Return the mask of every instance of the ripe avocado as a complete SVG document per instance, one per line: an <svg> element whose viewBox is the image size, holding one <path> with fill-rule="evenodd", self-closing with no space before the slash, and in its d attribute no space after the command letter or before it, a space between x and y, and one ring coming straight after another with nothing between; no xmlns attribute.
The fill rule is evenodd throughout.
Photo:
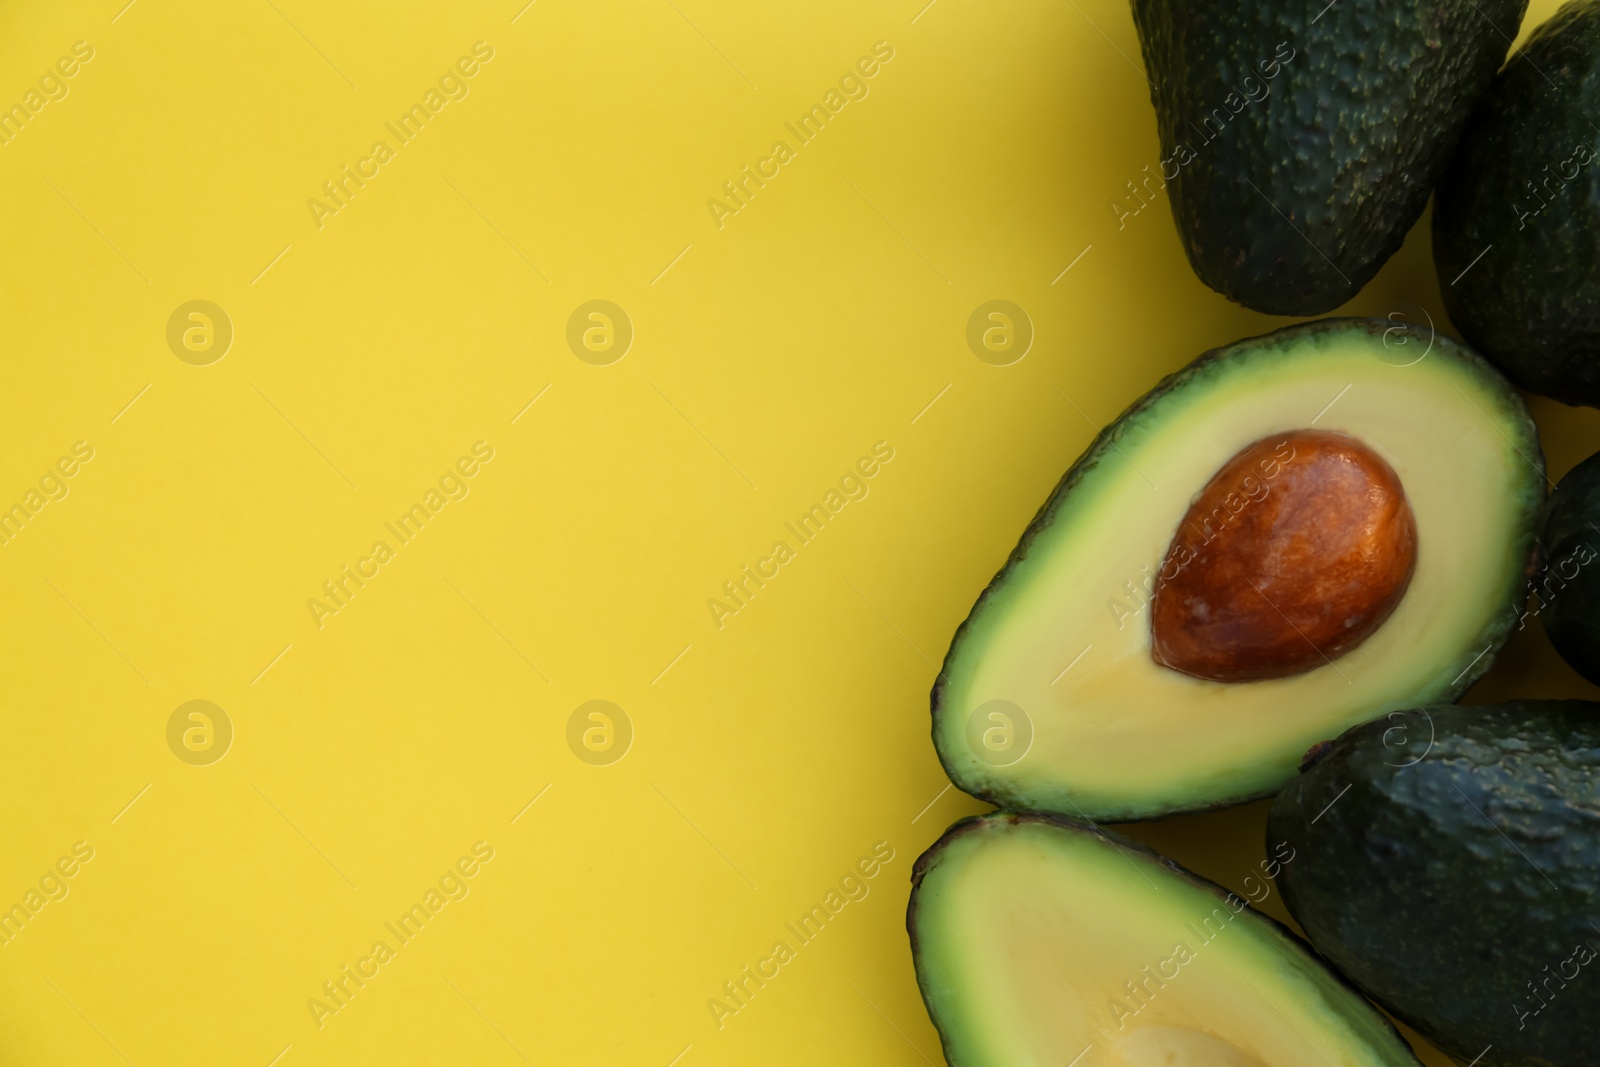
<svg viewBox="0 0 1600 1067"><path fill-rule="evenodd" d="M1545 481L1536 430L1516 392L1485 360L1443 336L1382 320L1341 319L1302 324L1215 350L1165 379L1104 431L1064 476L958 630L932 690L932 733L941 762L957 787L999 806L1116 821L1210 808L1270 794L1291 778L1308 746L1388 710L1455 698L1483 673L1521 616ZM1344 434L1374 451L1400 481L1415 522L1415 567L1393 611L1353 649L1330 650L1298 672L1239 682L1199 676L1158 661L1152 635L1172 546L1239 527L1275 499L1299 462L1292 444L1211 517L1191 519L1196 493L1250 443L1287 441L1308 430ZM1288 562L1291 576L1305 568L1270 546L1244 561L1243 578L1264 584ZM1261 593L1267 608L1292 609L1273 594Z"/></svg>
<svg viewBox="0 0 1600 1067"><path fill-rule="evenodd" d="M1278 880L1288 906L1317 949L1370 996L1458 1060L1484 1067L1571 1067L1593 1063L1600 1040L1600 813L1600 705L1583 701L1528 701L1475 707L1433 706L1397 713L1347 732L1276 799L1268 819L1268 846L1293 849Z"/></svg>
<svg viewBox="0 0 1600 1067"><path fill-rule="evenodd" d="M1299 939L1234 895L1133 842L1059 817L999 813L959 821L917 861L906 920L922 995L952 1067L1051 1065L1258 1067L1326 1062L1344 1067L1416 1066L1418 1062L1387 1020L1316 958Z"/></svg>
<svg viewBox="0 0 1600 1067"><path fill-rule="evenodd" d="M1540 573L1533 589L1538 601L1529 611L1536 610L1552 644L1571 667L1590 681L1600 684L1600 564L1600 453L1582 462L1563 477L1548 501L1539 540Z"/></svg>
<svg viewBox="0 0 1600 1067"><path fill-rule="evenodd" d="M1343 0L1297 4L1260 0L1221 4L1131 0L1162 139L1162 169L1180 236L1194 271L1205 284L1255 311L1288 315L1322 315L1353 297L1400 246L1447 163L1468 113L1497 70L1526 10L1526 0Z"/></svg>
<svg viewBox="0 0 1600 1067"><path fill-rule="evenodd" d="M1600 231L1600 134L1591 118L1600 113L1600 1L1577 0L1537 28L1497 78L1476 109L1437 193L1433 219L1434 255L1447 310L1465 337L1520 385L1570 404L1600 405Z"/></svg>

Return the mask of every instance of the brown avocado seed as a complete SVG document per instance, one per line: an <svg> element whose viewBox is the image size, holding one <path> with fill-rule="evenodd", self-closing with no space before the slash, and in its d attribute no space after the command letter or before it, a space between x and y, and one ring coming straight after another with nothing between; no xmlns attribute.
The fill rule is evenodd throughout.
<svg viewBox="0 0 1600 1067"><path fill-rule="evenodd" d="M1153 656L1159 664L1207 680L1237 682L1286 677L1327 664L1360 644L1384 622L1402 599L1416 566L1416 522L1397 474L1375 451L1350 435L1307 429L1274 435L1249 445L1226 463L1194 500L1179 527L1156 578L1151 619Z"/></svg>

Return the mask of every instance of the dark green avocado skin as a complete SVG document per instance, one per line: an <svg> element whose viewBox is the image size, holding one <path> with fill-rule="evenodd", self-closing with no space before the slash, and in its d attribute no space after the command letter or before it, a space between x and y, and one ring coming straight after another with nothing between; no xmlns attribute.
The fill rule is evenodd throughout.
<svg viewBox="0 0 1600 1067"><path fill-rule="evenodd" d="M1521 386L1570 404L1600 405L1600 143L1594 119L1600 118L1600 2L1570 2L1536 30L1498 77L1474 113L1437 194L1433 219L1435 260L1447 310L1463 335Z"/></svg>
<svg viewBox="0 0 1600 1067"><path fill-rule="evenodd" d="M1571 667L1590 681L1600 684L1600 453L1582 462L1565 475L1547 502L1538 544L1539 574L1532 591L1536 599L1529 609L1536 611L1552 644Z"/></svg>
<svg viewBox="0 0 1600 1067"><path fill-rule="evenodd" d="M1527 0L1337 0L1331 4L1277 0L1131 0L1162 139L1162 167L1179 233L1192 266L1202 282L1247 307L1275 315L1325 314L1353 297L1400 246L1446 166L1471 108L1489 84L1519 28Z"/></svg>
<svg viewBox="0 0 1600 1067"><path fill-rule="evenodd" d="M1316 948L1368 995L1463 1064L1477 1059L1478 1067L1591 1067L1600 1055L1600 827L1600 704L1583 701L1524 701L1484 706L1439 705L1397 713L1346 732L1277 798L1268 820L1268 848L1286 841L1295 851L1278 878L1285 902Z"/></svg>

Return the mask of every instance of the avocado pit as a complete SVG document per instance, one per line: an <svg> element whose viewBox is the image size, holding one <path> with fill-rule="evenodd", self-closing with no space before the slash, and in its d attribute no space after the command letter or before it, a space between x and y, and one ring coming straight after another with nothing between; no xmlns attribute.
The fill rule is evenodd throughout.
<svg viewBox="0 0 1600 1067"><path fill-rule="evenodd" d="M1288 677L1326 664L1357 647L1385 621L1403 597L1416 565L1416 522L1396 472L1374 450L1347 434L1306 429L1274 435L1249 445L1227 462L1196 497L1180 524L1157 576L1151 613L1152 655L1163 666L1206 680L1236 682Z"/></svg>

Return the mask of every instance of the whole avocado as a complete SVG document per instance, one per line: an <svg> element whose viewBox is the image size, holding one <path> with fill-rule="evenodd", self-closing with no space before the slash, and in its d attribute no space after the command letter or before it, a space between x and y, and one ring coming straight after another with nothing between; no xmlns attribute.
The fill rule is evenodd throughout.
<svg viewBox="0 0 1600 1067"><path fill-rule="evenodd" d="M1447 310L1465 337L1520 385L1567 403L1600 406L1600 205L1600 134L1590 117L1600 115L1600 1L1575 0L1537 28L1497 78L1471 118L1456 155L1438 189L1433 218L1435 260Z"/></svg>
<svg viewBox="0 0 1600 1067"><path fill-rule="evenodd" d="M1538 600L1529 610L1536 611L1553 646L1571 667L1590 681L1600 684L1600 565L1595 565L1600 558L1600 453L1582 462L1563 477L1547 503L1538 543L1539 573L1533 590Z"/></svg>
<svg viewBox="0 0 1600 1067"><path fill-rule="evenodd" d="M1287 906L1316 948L1368 995L1461 1062L1486 1067L1574 1067L1593 1064L1600 1044L1600 928L1600 840L1600 704L1582 701L1527 701L1487 706L1430 705L1358 726L1312 754L1302 774L1275 802L1268 820L1268 849L1286 844L1294 850L1278 879Z"/></svg>
<svg viewBox="0 0 1600 1067"><path fill-rule="evenodd" d="M1202 282L1247 307L1273 314L1310 315L1328 312L1354 296L1400 246L1448 162L1472 106L1494 75L1521 23L1527 0L1335 0L1331 3L1284 4L1281 0L1238 0L1228 3L1131 0L1162 138L1161 174L1188 258Z"/></svg>

